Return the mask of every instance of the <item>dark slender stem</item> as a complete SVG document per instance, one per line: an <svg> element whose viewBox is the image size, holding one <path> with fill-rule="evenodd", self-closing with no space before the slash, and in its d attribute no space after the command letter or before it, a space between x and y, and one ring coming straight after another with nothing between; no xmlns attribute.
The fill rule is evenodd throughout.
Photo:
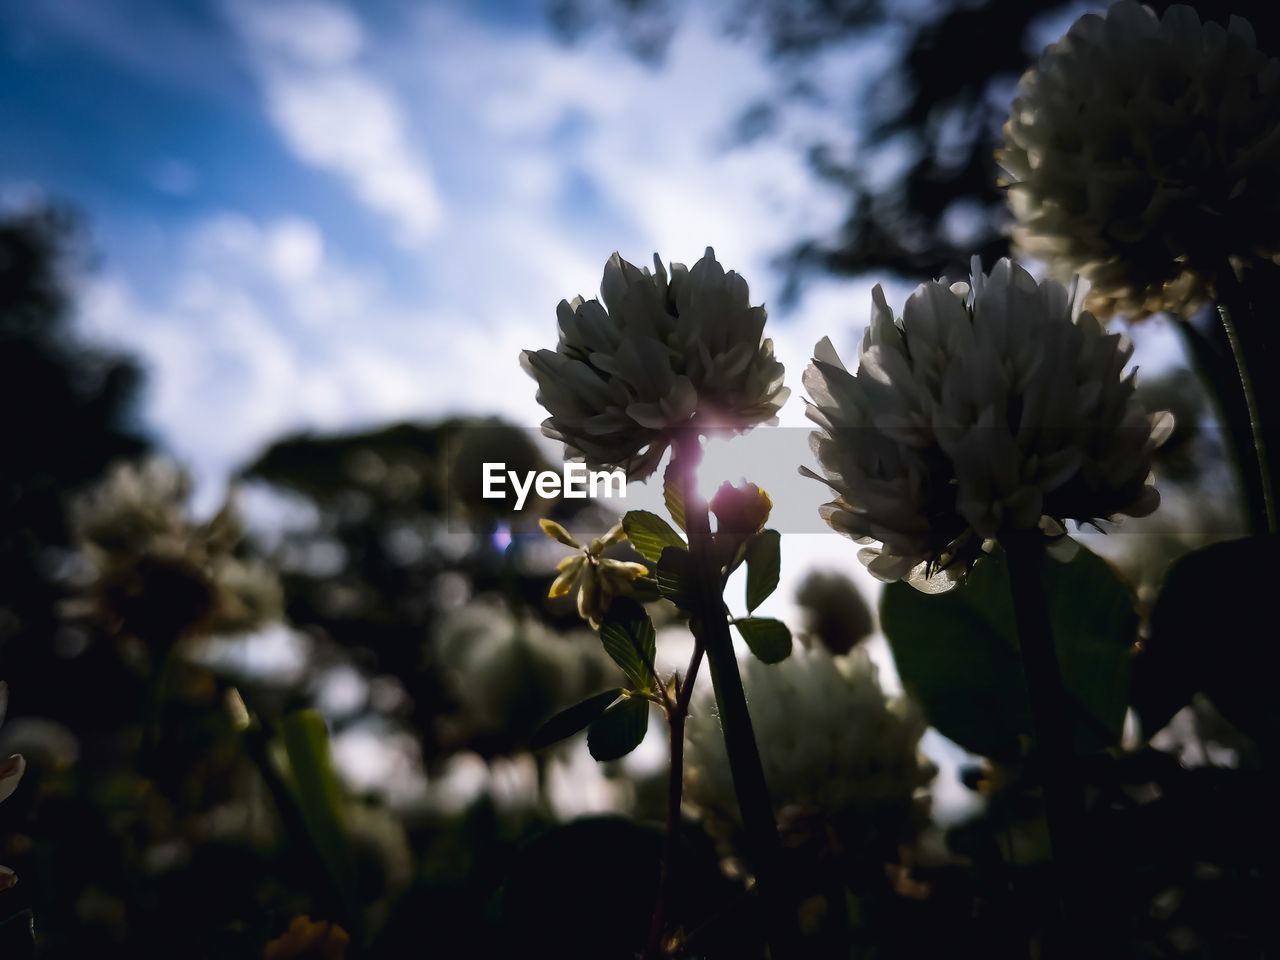
<svg viewBox="0 0 1280 960"><path fill-rule="evenodd" d="M1044 551L1043 539L1038 530L1011 535L1003 540L1009 565L1011 591L1023 667L1030 703L1035 737L1036 759L1044 794L1044 802L1054 864L1053 879L1059 896L1062 924L1060 938L1064 947L1069 940L1080 946L1086 939L1080 926L1088 919L1075 902L1083 891L1080 885L1082 796L1077 775L1072 728L1072 713L1061 675L1041 579Z"/></svg>
<svg viewBox="0 0 1280 960"><path fill-rule="evenodd" d="M1248 414L1249 424L1261 485L1261 492L1268 533L1277 533L1277 514L1267 450L1266 433L1255 384L1250 372L1251 362L1241 338L1240 324L1252 325L1257 323L1247 295L1239 282L1231 265L1227 262L1217 276L1218 312L1233 355ZM1255 367L1262 370L1266 365L1259 363ZM1253 361L1262 361L1262 357L1254 357Z"/></svg>
<svg viewBox="0 0 1280 960"><path fill-rule="evenodd" d="M681 817L684 759L683 753L685 725L698 671L704 654L704 648L701 637L695 633L695 646L683 680L677 675L675 679L676 695L674 702L663 692L664 706L669 727L670 768L669 773L665 833L657 896L646 954L650 958L660 956L665 917L665 908L670 899L670 887Z"/></svg>
<svg viewBox="0 0 1280 960"><path fill-rule="evenodd" d="M707 504L696 488L696 469L701 457L701 445L696 431L678 436L674 454L675 472L683 501L686 527L697 580L697 619L704 643L736 795L744 826L757 888L769 917L769 938L774 960L783 960L793 954L796 936L795 914L780 878L780 846L775 819L724 609L722 573L716 565Z"/></svg>
<svg viewBox="0 0 1280 960"><path fill-rule="evenodd" d="M677 701L677 708L687 714L694 689L696 679L704 653L704 647L700 637L695 637L695 645L686 674L680 686Z"/></svg>
<svg viewBox="0 0 1280 960"><path fill-rule="evenodd" d="M1257 467L1247 406L1239 386L1238 370L1230 353L1230 343L1221 323L1214 323L1209 331L1203 333L1189 318L1175 324L1196 376L1209 392L1214 411L1221 426L1229 463L1245 501L1245 518L1250 532L1260 533L1266 530L1266 513L1260 473Z"/></svg>

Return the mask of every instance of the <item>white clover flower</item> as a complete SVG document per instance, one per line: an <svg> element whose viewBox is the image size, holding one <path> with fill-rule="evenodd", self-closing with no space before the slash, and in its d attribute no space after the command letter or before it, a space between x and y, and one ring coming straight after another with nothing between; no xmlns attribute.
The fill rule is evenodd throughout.
<svg viewBox="0 0 1280 960"><path fill-rule="evenodd" d="M864 848L869 844L889 854L913 838L928 811L927 786L937 771L918 749L927 724L921 712L907 699L888 700L879 683L875 666L862 648L835 659L823 649L797 649L787 660L769 666L752 658L745 664L744 686L750 703L752 722L775 812L784 826L816 820L831 828L843 843ZM711 696L699 695L687 724L685 796L727 855L732 849L741 824L722 734Z"/></svg>
<svg viewBox="0 0 1280 960"><path fill-rule="evenodd" d="M1092 284L1087 306L1105 316L1115 309L1142 315L1163 309L1185 310L1211 295L1214 275L1231 259L1280 258L1280 62L1258 51L1250 23L1232 16L1227 27L1201 21L1190 6L1170 6L1161 18L1132 0L1120 0L1102 16L1091 14L1079 18L1062 39L1046 48L1035 67L1023 76L996 158L1008 175L1010 203L1015 216L1014 240L1023 255L1045 259L1064 278L1076 272Z"/></svg>
<svg viewBox="0 0 1280 960"><path fill-rule="evenodd" d="M605 688L618 677L617 668L594 637L585 631L555 632L538 622L513 616L507 608L478 600L448 613L438 624L433 637L432 661L440 670L457 710L442 722L437 735L454 747L464 744L487 755L507 753L526 748L530 737L548 716Z"/></svg>
<svg viewBox="0 0 1280 960"><path fill-rule="evenodd" d="M863 543L880 542L858 554L873 575L888 582L905 578L929 592L948 588L963 575L986 541L1038 527L1059 536L1065 519L1088 522L1121 514L1144 516L1155 509L1160 499L1149 481L1151 452L1173 427L1168 413L1148 416L1134 397L1134 373L1122 375L1133 348L1120 334L1108 334L1091 313L1077 311L1074 294L1053 281L1036 282L1022 267L1005 258L985 277L975 257L970 284L935 281L920 285L906 302L902 319L896 320L879 286L874 287L872 316L861 346L857 371L849 374L827 338L819 343L803 381L814 399L805 411L822 429L811 434L811 445L837 498L822 508L823 517L835 529Z"/></svg>
<svg viewBox="0 0 1280 960"><path fill-rule="evenodd" d="M631 480L646 479L656 467L676 430L696 430L704 434L742 430L773 420L790 391L782 386L783 366L774 358L772 340L762 338L766 309L749 305L747 282L735 272L724 272L711 247L691 269L672 262L670 281L659 257L654 256L654 272L638 268L613 253L605 267L600 300L561 302L557 308L560 336L556 350L523 351L520 364L538 382L538 399L551 415L542 425L545 436L564 441L568 459L582 459L593 468L623 468Z"/></svg>

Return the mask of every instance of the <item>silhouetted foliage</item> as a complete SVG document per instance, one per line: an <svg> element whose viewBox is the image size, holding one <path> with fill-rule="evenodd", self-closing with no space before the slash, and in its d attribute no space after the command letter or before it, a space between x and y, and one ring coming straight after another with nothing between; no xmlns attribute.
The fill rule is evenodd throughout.
<svg viewBox="0 0 1280 960"><path fill-rule="evenodd" d="M1031 0L897 4L868 0L730 0L723 16L726 32L758 38L777 62L780 82L770 99L748 105L730 128L740 142L767 135L778 126L777 117L801 100L824 102L845 92L826 89L814 55L869 39L889 46L896 62L856 98L846 124L860 145L851 155L843 146L848 131L838 130L805 146L814 174L840 187L848 196L847 214L835 235L806 237L778 255L789 274L787 295L794 296L807 270L843 274L886 271L914 279L965 275L971 256L979 254L986 265L1009 253L1005 199L993 155L1020 76L1034 62L1043 44L1056 39L1077 15L1106 9L1108 4ZM665 0L554 0L550 8L552 22L569 41L591 29L615 29L622 44L644 60L659 62L688 9ZM1280 13L1270 0L1243 0L1237 3L1192 3L1203 18L1225 23L1230 15L1242 16L1252 23L1261 49L1274 55L1280 48ZM1158 13L1170 6L1169 0L1149 3Z"/></svg>
<svg viewBox="0 0 1280 960"><path fill-rule="evenodd" d="M44 209L0 219L0 410L0 457L0 673L10 681L16 714L24 703L66 703L67 698L45 689L57 618L55 606L65 589L58 582L72 538L68 509L71 499L99 476L114 459L138 456L149 444L136 425L135 406L142 383L142 373L134 361L87 344L72 327L74 269L83 259L83 245L76 218L66 210Z"/></svg>

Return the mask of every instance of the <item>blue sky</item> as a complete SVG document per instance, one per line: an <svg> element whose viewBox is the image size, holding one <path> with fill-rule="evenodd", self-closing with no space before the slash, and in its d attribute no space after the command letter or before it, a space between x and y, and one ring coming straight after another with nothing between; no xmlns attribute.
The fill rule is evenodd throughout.
<svg viewBox="0 0 1280 960"><path fill-rule="evenodd" d="M502 413L531 426L540 420L532 383L517 371L517 351L554 340L554 306L563 297L594 294L610 251L644 264L654 252L691 263L711 243L724 263L747 276L757 299L775 300L780 281L768 261L800 232L838 223L841 199L808 177L799 145L807 125L827 122L842 103L798 111L780 135L734 151L725 146L737 113L779 81L757 48L721 37L718 20L691 18L660 69L638 63L605 34L568 47L554 37L538 4L344 4L335 0L149 2L77 0L5 1L0 9L0 198L11 207L41 196L72 202L86 213L99 263L82 290L81 323L89 335L139 354L150 370L146 421L169 447L213 482L284 430L324 429L463 411ZM810 329L780 352L797 374L818 333L863 322L865 294L846 294L848 308L829 310L843 283L817 285L786 324ZM832 61L832 79L875 68L875 57Z"/></svg>

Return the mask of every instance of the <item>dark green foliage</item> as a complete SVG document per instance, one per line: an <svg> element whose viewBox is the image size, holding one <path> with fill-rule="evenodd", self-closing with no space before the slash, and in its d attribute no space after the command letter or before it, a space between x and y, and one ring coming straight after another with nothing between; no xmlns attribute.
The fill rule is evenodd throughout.
<svg viewBox="0 0 1280 960"><path fill-rule="evenodd" d="M618 759L634 750L644 738L648 728L650 702L646 698L637 696L624 699L608 709L590 725L588 733L588 747L593 758L601 762Z"/></svg>
<svg viewBox="0 0 1280 960"><path fill-rule="evenodd" d="M775 530L764 530L752 537L747 544L745 558L747 566L746 601L748 612L752 612L776 590L779 581L781 557L780 542L780 534Z"/></svg>
<svg viewBox="0 0 1280 960"><path fill-rule="evenodd" d="M340 896L345 914L343 926L358 937L361 923L361 906L343 827L343 794L330 754L328 729L322 716L314 710L302 710L285 715L280 722L280 735L289 764L291 785L307 836L304 841L311 845L330 876L330 880Z"/></svg>
<svg viewBox="0 0 1280 960"><path fill-rule="evenodd" d="M693 566L693 560L688 551L680 548L668 547L663 552L657 568L656 579L662 595L684 611L694 611L697 601L697 591Z"/></svg>
<svg viewBox="0 0 1280 960"><path fill-rule="evenodd" d="M664 502L671 517L680 529L685 529L685 518L683 497L680 491L679 484L672 471L673 463L669 463L664 472L663 481L663 492Z"/></svg>
<svg viewBox="0 0 1280 960"><path fill-rule="evenodd" d="M1280 716L1272 680L1275 639L1274 599L1269 587L1280 579L1280 536L1261 536L1212 545L1182 557L1169 570L1152 614L1150 636L1134 666L1134 704L1148 736L1156 732L1199 691L1208 695L1219 712L1251 737L1273 758L1280 749Z"/></svg>
<svg viewBox="0 0 1280 960"><path fill-rule="evenodd" d="M660 517L648 511L634 510L627 512L622 519L627 538L636 550L651 564L655 564L660 560L663 550L667 547L685 548L685 542L667 522Z"/></svg>
<svg viewBox="0 0 1280 960"><path fill-rule="evenodd" d="M628 677L634 690L645 692L652 690L655 683L653 662L656 652L656 638L654 626L645 610L632 599L623 597L615 600L611 605L600 628L600 637L605 650Z"/></svg>
<svg viewBox="0 0 1280 960"><path fill-rule="evenodd" d="M598 717L622 695L622 688L614 688L591 697L553 716L540 727L530 742L530 749L537 751L567 738L584 729Z"/></svg>
<svg viewBox="0 0 1280 960"><path fill-rule="evenodd" d="M735 620L734 624L754 655L764 663L776 663L787 658L792 651L792 636L787 626L779 620L767 618L744 618Z"/></svg>
<svg viewBox="0 0 1280 960"><path fill-rule="evenodd" d="M1019 755L1019 738L1033 734L1023 678L1005 556L1000 550L977 563L966 583L942 595L927 595L902 582L887 585L882 599L881 620L905 688L922 702L932 725L966 749L988 757L1013 758ZM1118 742L1128 701L1130 657L1137 637L1137 616L1130 591L1103 560L1082 547L1075 559L1065 565L1046 557L1042 578L1063 681L1075 707L1075 737L1078 750L1091 753Z"/></svg>

